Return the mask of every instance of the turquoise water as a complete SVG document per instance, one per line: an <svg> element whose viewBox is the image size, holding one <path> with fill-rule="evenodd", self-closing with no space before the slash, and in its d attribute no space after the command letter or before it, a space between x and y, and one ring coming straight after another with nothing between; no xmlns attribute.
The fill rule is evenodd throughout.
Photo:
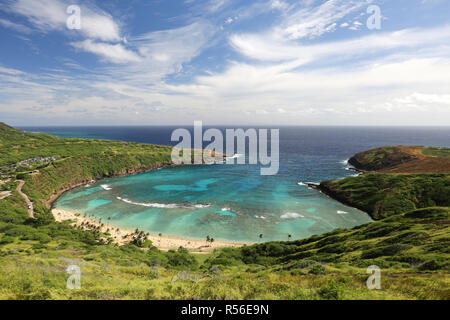
<svg viewBox="0 0 450 320"><path fill-rule="evenodd" d="M133 176L107 179L75 189L63 195L56 203L56 207L76 210L106 219L111 217L111 223L118 226L143 229L153 233L203 239L208 235L218 239L241 241L259 241L259 234L263 234L263 240L287 240L290 233L295 240L345 227L351 227L371 221L367 214L355 209L347 207L297 182L317 182L344 177L355 174L348 167L345 160L358 152L379 146L396 145L420 145L450 147L450 127L427 128L423 127L371 127L281 127L280 132L280 170L277 176L260 176L259 166L223 165L180 167L170 168ZM52 133L64 137L98 138L171 145L170 136L175 127L96 127L48 128L28 128L28 130Z"/></svg>
<svg viewBox="0 0 450 320"><path fill-rule="evenodd" d="M351 227L371 221L366 214L356 209L347 207L315 191L301 185L293 178L290 183L277 176L260 176L256 167L246 166L212 165L214 166L195 166L168 168L137 175L104 179L95 183L77 188L63 195L54 206L58 208L76 210L80 212L94 215L119 227L136 228L153 233L198 239L202 239L209 235L216 239L252 242L259 241L259 234L263 234L263 240L287 240L290 233L295 240L330 231L336 228Z"/></svg>

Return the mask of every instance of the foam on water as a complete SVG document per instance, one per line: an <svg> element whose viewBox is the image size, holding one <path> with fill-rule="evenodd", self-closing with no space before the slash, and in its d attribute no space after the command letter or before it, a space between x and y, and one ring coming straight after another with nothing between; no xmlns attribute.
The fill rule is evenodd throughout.
<svg viewBox="0 0 450 320"><path fill-rule="evenodd" d="M161 203L153 203L135 202L125 198L119 197L115 197L119 200L129 204L146 207L155 208L177 209L177 208L198 209L208 208L211 205L207 204L177 204L171 203L167 204Z"/></svg>
<svg viewBox="0 0 450 320"><path fill-rule="evenodd" d="M301 214L294 212L290 212L286 213L282 215L281 216L282 219L290 219L303 218L305 217Z"/></svg>

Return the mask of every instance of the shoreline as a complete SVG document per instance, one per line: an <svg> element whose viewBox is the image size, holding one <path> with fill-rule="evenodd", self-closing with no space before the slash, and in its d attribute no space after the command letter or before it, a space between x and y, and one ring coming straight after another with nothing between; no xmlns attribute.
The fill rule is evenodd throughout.
<svg viewBox="0 0 450 320"><path fill-rule="evenodd" d="M149 172L160 169L171 167L176 165L170 163L160 163L154 164L148 166L129 168L123 170L119 172L116 172L110 175L106 176L97 177L96 179L90 178L92 179L86 179L68 186L63 187L59 190L55 190L48 199L44 202L46 207L50 209L54 209L53 205L63 194L72 190L78 187L101 180L107 178L133 175L138 174Z"/></svg>
<svg viewBox="0 0 450 320"><path fill-rule="evenodd" d="M120 246L128 244L132 241L132 237L122 238L126 235L132 235L136 229L123 228L102 222L100 223L94 219L84 217L82 213L72 210L67 210L55 208L54 204L63 194L81 186L107 178L123 176L130 176L176 166L172 163L158 163L146 166L130 168L125 169L107 176L98 177L95 179L87 179L62 188L53 192L53 193L44 203L50 209L52 214L57 222L72 221L71 225L75 227L80 227L82 223L88 223L99 228L102 233L106 233L108 228L114 243ZM147 238L152 241L152 245L161 250L165 251L178 248L183 247L195 253L207 253L212 251L217 248L230 247L240 247L254 244L250 242L239 242L216 240L212 243L208 243L204 240L183 238L174 236L162 236L151 234ZM180 166L189 165L190 164L184 164ZM226 153L221 156L225 157Z"/></svg>
<svg viewBox="0 0 450 320"><path fill-rule="evenodd" d="M328 181L324 181L319 184L316 184L306 183L309 188L316 190L334 200L344 205L352 208L357 209L365 213L375 222L377 221L370 213L366 211L362 208L355 205L341 198L333 192L330 191L323 183Z"/></svg>
<svg viewBox="0 0 450 320"><path fill-rule="evenodd" d="M179 247L183 247L194 253L208 253L217 248L230 247L238 248L247 245L251 245L252 243L237 242L217 240L212 243L207 243L206 240L191 239L172 236L162 236L151 234L147 238L152 241L152 245L163 251L174 249L178 249ZM70 221L72 226L77 227L87 223L100 228L101 233L106 233L108 230L115 243L120 246L125 245L131 242L132 238L131 236L124 238L124 236L133 234L135 230L128 228L117 227L109 223L100 222L91 218L85 217L79 212L71 210L53 208L52 213L58 223L59 222Z"/></svg>
<svg viewBox="0 0 450 320"><path fill-rule="evenodd" d="M63 194L72 190L78 187L104 179L113 177L128 176L145 173L157 170L171 167L182 166L186 166L197 165L195 164L180 164L176 165L171 162L160 162L162 163L151 164L146 166L127 168L121 171L108 175L87 179L80 181L68 186L65 186L60 189L53 192L48 199L44 201L45 206L50 209L53 209L54 204ZM224 158L229 155L225 154L219 154ZM209 163L203 163L203 165L207 165Z"/></svg>

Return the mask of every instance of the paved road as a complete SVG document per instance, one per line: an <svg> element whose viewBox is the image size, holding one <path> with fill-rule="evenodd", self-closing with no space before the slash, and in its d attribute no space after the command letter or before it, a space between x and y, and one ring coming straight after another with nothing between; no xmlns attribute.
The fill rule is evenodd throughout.
<svg viewBox="0 0 450 320"><path fill-rule="evenodd" d="M19 181L19 184L16 189L19 194L25 199L27 205L28 213L31 218L34 218L34 211L33 204L25 193L22 192L22 188L25 183L25 181L21 180L16 180Z"/></svg>

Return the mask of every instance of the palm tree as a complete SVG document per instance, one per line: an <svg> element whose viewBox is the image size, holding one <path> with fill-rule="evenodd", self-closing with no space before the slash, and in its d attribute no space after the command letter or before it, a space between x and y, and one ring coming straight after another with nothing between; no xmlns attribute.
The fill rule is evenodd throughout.
<svg viewBox="0 0 450 320"><path fill-rule="evenodd" d="M259 237L261 240L263 238L263 234L260 234Z"/></svg>
<svg viewBox="0 0 450 320"><path fill-rule="evenodd" d="M208 234L206 237L206 241L207 243L210 242L210 237Z"/></svg>
<svg viewBox="0 0 450 320"><path fill-rule="evenodd" d="M292 236L291 234L288 234L288 238L289 240L293 237Z"/></svg>

